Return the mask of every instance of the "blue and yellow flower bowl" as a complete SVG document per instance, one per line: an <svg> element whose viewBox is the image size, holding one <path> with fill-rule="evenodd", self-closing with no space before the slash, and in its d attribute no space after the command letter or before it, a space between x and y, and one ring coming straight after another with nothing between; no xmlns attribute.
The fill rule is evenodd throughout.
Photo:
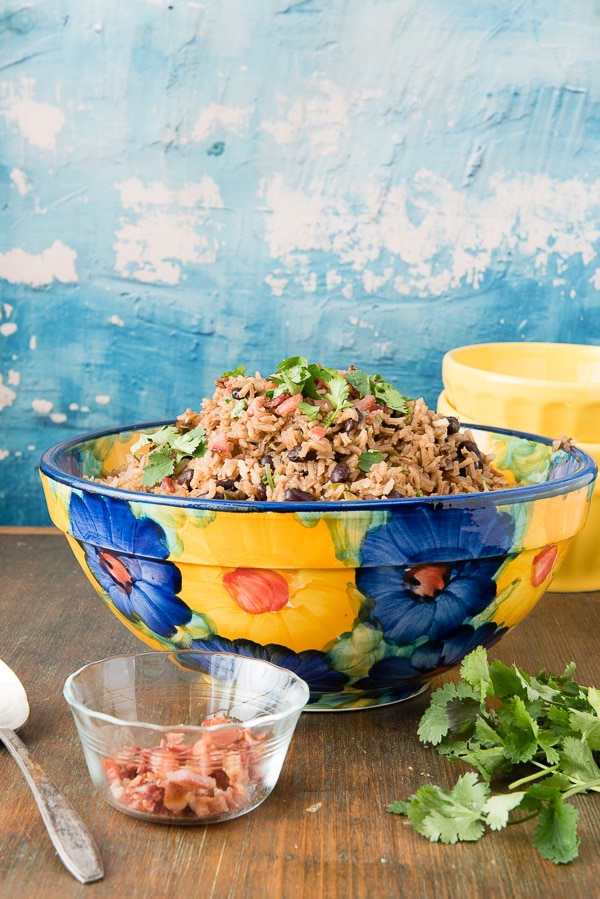
<svg viewBox="0 0 600 899"><path fill-rule="evenodd" d="M85 573L106 604L132 632L153 649L226 651L261 658L292 670L309 684L311 710L347 710L387 704L418 695L435 675L455 666L477 645L491 646L527 615L552 583L572 540L585 524L597 470L593 459L577 448L553 452L551 440L514 431L476 427L471 429L482 451L495 454L495 464L516 486L499 491L441 497L326 503L272 503L193 499L123 491L89 479L122 465L130 445L159 422L87 435L57 444L43 453L39 471L53 524L63 531Z"/></svg>

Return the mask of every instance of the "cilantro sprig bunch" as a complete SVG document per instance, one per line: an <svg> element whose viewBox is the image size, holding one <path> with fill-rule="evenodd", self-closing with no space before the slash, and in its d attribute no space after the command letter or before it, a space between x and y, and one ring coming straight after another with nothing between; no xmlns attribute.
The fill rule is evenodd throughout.
<svg viewBox="0 0 600 899"><path fill-rule="evenodd" d="M205 431L202 427L184 430L174 425L167 425L152 434L143 433L135 444L130 448L130 452L135 456L146 446L151 446L142 475L142 485L150 487L160 483L164 477L169 477L174 474L182 461L191 458L203 456L206 452Z"/></svg>
<svg viewBox="0 0 600 899"><path fill-rule="evenodd" d="M334 369L309 363L305 357L295 356L287 359L280 363L271 378L277 385L271 393L272 397L287 392L291 395L301 393L304 398L313 400L326 399L331 403L332 410L325 424L327 428L332 424L339 412L352 406L350 399L350 387L354 388L361 397L373 395L377 401L402 414L407 413L407 399L392 385L384 380L380 374L371 375L359 370L352 370L342 373ZM300 410L313 419L319 414L319 407L307 402L300 402ZM325 393L319 392L317 385L318 380L326 385Z"/></svg>
<svg viewBox="0 0 600 899"><path fill-rule="evenodd" d="M574 679L575 666L572 662L560 676L544 670L532 677L516 666L508 667L498 660L490 663L484 648L480 647L463 659L458 683L446 683L432 694L431 701L420 722L418 732L421 741L436 746L439 752L452 760L462 761L476 769L459 777L453 789L426 784L406 801L398 800L388 807L391 812L406 816L416 830L431 840L452 843L479 839L487 828L494 830L535 818L534 843L541 856L558 864L570 862L578 855L579 838L577 834L578 810L568 801L573 795L600 791L600 690L579 685ZM505 782L508 774L513 778L504 791L492 790L494 777Z"/></svg>

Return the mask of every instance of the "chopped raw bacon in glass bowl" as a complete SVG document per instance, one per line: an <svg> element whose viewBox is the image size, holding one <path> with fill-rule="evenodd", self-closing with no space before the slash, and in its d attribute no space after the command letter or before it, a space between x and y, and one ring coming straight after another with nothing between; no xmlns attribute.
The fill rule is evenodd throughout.
<svg viewBox="0 0 600 899"><path fill-rule="evenodd" d="M223 821L247 813L265 800L277 782L298 718L308 699L308 685L290 671L258 659L231 654L182 650L174 652L154 651L110 658L84 666L66 680L64 692L74 717L92 780L102 797L119 810L147 820L181 824Z"/></svg>

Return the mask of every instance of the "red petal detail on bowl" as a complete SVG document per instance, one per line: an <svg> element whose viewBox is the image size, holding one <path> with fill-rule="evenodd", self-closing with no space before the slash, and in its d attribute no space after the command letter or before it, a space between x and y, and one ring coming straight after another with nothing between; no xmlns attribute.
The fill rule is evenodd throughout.
<svg viewBox="0 0 600 899"><path fill-rule="evenodd" d="M249 613L254 614L279 611L286 606L289 600L289 588L287 580L281 575L271 570L248 568L238 568L223 577L223 584L234 601L240 608Z"/></svg>
<svg viewBox="0 0 600 899"><path fill-rule="evenodd" d="M558 548L554 545L548 545L543 549L534 557L532 565L531 582L534 587L541 585L551 572L555 564L558 554Z"/></svg>
<svg viewBox="0 0 600 899"><path fill-rule="evenodd" d="M107 550L103 550L98 553L98 558L101 566L110 576L118 587L129 596L133 589L133 580L125 564L114 554Z"/></svg>

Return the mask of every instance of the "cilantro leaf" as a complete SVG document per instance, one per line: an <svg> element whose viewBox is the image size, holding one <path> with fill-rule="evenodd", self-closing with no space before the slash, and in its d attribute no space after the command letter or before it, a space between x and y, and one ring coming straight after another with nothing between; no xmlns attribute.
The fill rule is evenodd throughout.
<svg viewBox="0 0 600 899"><path fill-rule="evenodd" d="M301 401L298 406L299 410L313 421L315 420L319 413L320 409L319 405L314 405Z"/></svg>
<svg viewBox="0 0 600 899"><path fill-rule="evenodd" d="M247 407L247 399L243 398L239 399L229 414L232 419L238 418L241 414Z"/></svg>
<svg viewBox="0 0 600 899"><path fill-rule="evenodd" d="M510 697L498 710L498 719L504 726L505 737L504 741L506 757L513 763L522 762L529 762L534 757L538 747L537 737L539 728L536 722L529 713L521 697Z"/></svg>
<svg viewBox="0 0 600 899"><path fill-rule="evenodd" d="M483 813L487 824L491 830L499 830L504 828L508 824L509 813L520 805L525 794L526 793L517 791L506 794L498 794L490 796L487 800L483 808Z"/></svg>
<svg viewBox="0 0 600 899"><path fill-rule="evenodd" d="M385 456L378 452L374 451L365 451L360 456L358 465L360 469L366 473L368 473L373 465L385 461Z"/></svg>
<svg viewBox="0 0 600 899"><path fill-rule="evenodd" d="M458 841L476 841L483 835L484 829L483 811L489 795L489 787L485 783L478 781L476 773L470 772L458 778L454 787L450 790L429 784L422 787L408 800L406 813L414 828L433 842L454 843Z"/></svg>
<svg viewBox="0 0 600 899"><path fill-rule="evenodd" d="M164 478L173 474L175 466L175 462L168 448L164 447L156 450L149 454L147 462L143 470L141 479L142 485L148 487L153 486L158 483Z"/></svg>
<svg viewBox="0 0 600 899"><path fill-rule="evenodd" d="M247 370L245 365L239 364L234 370L223 372L221 378L231 377L244 376Z"/></svg>
<svg viewBox="0 0 600 899"><path fill-rule="evenodd" d="M407 402L407 398L400 393L395 387L384 380L380 375L376 375L371 381L372 392L376 399L388 407L404 414L408 411Z"/></svg>
<svg viewBox="0 0 600 899"><path fill-rule="evenodd" d="M282 361L277 367L271 378L278 386L273 392L273 396L277 396L287 392L291 395L301 393L305 396L312 398L318 398L313 375L314 369L305 357L295 356Z"/></svg>
<svg viewBox="0 0 600 899"><path fill-rule="evenodd" d="M345 408L352 407L352 403L348 402L349 392L349 387L345 378L341 375L335 373L328 380L327 385L329 389L326 397L332 404L333 410L326 423L326 427L329 427L337 414Z"/></svg>
<svg viewBox="0 0 600 899"><path fill-rule="evenodd" d="M371 379L369 375L360 370L351 370L346 373L346 379L351 386L358 392L361 397L367 396L372 393L371 388Z"/></svg>
<svg viewBox="0 0 600 899"><path fill-rule="evenodd" d="M143 486L150 487L160 483L164 477L168 477L172 475L182 459L200 457L206 453L205 430L199 426L189 430L181 429L175 425L167 425L150 434L141 434L137 442L129 450L134 456L142 447L151 446L143 471L141 481Z"/></svg>
<svg viewBox="0 0 600 899"><path fill-rule="evenodd" d="M567 775L574 784L582 785L595 784L600 788L600 769L596 763L590 744L577 738L568 736L563 739L560 768L561 772Z"/></svg>
<svg viewBox="0 0 600 899"><path fill-rule="evenodd" d="M587 699L588 703L598 717L600 717L600 691L593 687L589 687L587 691Z"/></svg>
<svg viewBox="0 0 600 899"><path fill-rule="evenodd" d="M538 850L543 857L556 863L568 863L577 857L580 840L577 834L578 811L572 806L565 802L561 794L557 793L541 808L534 834L534 842Z"/></svg>
<svg viewBox="0 0 600 899"><path fill-rule="evenodd" d="M394 814L401 815L407 815L409 810L410 804L409 802L402 800L396 800L388 805L388 811Z"/></svg>
<svg viewBox="0 0 600 899"><path fill-rule="evenodd" d="M177 427L172 425L162 427L153 433L141 433L137 441L130 447L130 451L135 457L140 449L150 444L157 446L161 446L170 441L178 432Z"/></svg>
<svg viewBox="0 0 600 899"><path fill-rule="evenodd" d="M381 375L377 374L372 376L360 370L351 370L345 373L346 381L363 397L367 395L372 395L381 403L396 411L398 411L404 414L408 411L407 402L407 398L400 393L394 386L384 380Z"/></svg>
<svg viewBox="0 0 600 899"><path fill-rule="evenodd" d="M569 723L572 730L581 735L581 737L589 746L591 750L600 750L600 719L597 714L593 714L584 710L574 709L569 716Z"/></svg>
<svg viewBox="0 0 600 899"><path fill-rule="evenodd" d="M180 454L183 456L199 456L204 455L206 448L204 441L206 434L205 430L201 427L197 427L188 431L180 431L176 428L175 432L169 440L163 442L163 446L169 446L172 452Z"/></svg>
<svg viewBox="0 0 600 899"><path fill-rule="evenodd" d="M478 694L480 702L484 699L488 692L491 682L490 668L484 647L478 647L462 660L460 671L461 678L473 687L475 692Z"/></svg>

